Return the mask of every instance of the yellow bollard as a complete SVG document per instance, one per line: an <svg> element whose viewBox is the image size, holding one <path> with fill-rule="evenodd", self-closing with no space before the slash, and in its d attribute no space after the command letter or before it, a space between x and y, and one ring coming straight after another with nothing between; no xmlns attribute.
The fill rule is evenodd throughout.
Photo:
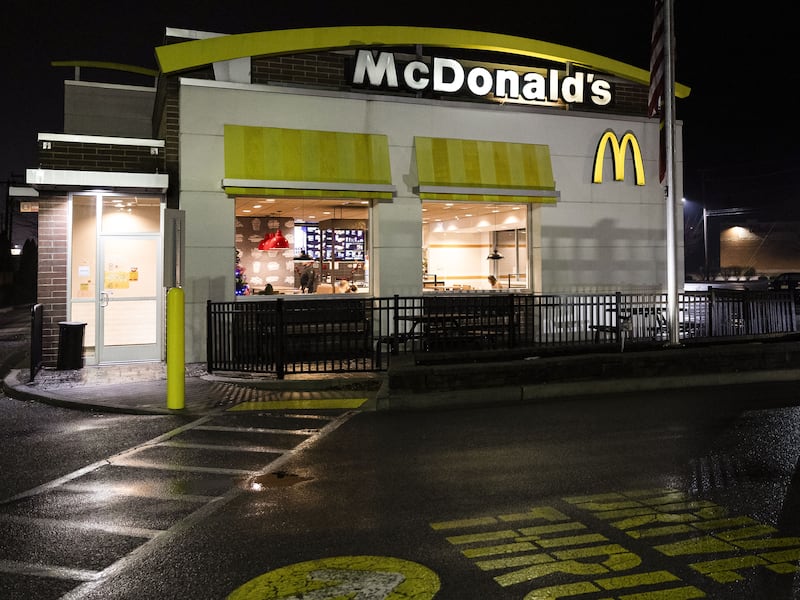
<svg viewBox="0 0 800 600"><path fill-rule="evenodd" d="M167 409L183 409L185 405L185 338L184 293L182 288L177 287L168 289L167 296L167 316L166 320L167 334Z"/></svg>

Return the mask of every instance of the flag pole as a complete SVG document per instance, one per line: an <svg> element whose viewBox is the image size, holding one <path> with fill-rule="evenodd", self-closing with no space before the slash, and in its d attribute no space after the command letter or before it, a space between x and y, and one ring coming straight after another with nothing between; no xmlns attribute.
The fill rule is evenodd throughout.
<svg viewBox="0 0 800 600"><path fill-rule="evenodd" d="M678 290L678 281L677 256L678 252L677 237L676 201L675 194L677 187L675 165L675 95L673 13L673 0L664 0L664 89L666 177L665 182L666 216L667 276L668 306L669 345L679 345Z"/></svg>

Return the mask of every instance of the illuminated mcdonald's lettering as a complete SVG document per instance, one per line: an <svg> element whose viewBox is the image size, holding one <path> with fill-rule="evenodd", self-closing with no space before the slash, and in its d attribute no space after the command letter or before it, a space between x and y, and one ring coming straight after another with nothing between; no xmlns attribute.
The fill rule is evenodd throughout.
<svg viewBox="0 0 800 600"><path fill-rule="evenodd" d="M603 168L606 146L611 142L614 173L614 180L619 181L624 181L625 165L625 156L628 146L630 146L634 165L635 184L641 186L645 185L645 178L641 150L637 139L633 133L628 130L619 140L613 131L609 129L604 132L600 139L596 151L593 172L593 183L602 183L603 177Z"/></svg>

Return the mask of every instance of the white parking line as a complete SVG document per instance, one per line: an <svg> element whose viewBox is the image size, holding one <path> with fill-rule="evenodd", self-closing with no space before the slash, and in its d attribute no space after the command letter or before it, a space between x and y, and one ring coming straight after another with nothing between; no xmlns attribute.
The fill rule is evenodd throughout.
<svg viewBox="0 0 800 600"><path fill-rule="evenodd" d="M122 536L152 539L164 531L162 530L120 526L101 523L69 520L64 520L53 518L30 517L14 515L4 515L0 514L0 521L4 521L25 524L29 523L41 525L46 525L50 527L63 527L91 531L100 531Z"/></svg>
<svg viewBox="0 0 800 600"><path fill-rule="evenodd" d="M100 572L88 570L71 568L49 565L36 564L14 561L0 560L0 572L8 574L33 576L89 582L99 578Z"/></svg>

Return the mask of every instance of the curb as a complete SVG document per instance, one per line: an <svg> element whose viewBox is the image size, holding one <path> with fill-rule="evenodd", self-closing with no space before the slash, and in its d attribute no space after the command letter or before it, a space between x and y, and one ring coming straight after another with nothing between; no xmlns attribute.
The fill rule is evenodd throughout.
<svg viewBox="0 0 800 600"><path fill-rule="evenodd" d="M36 402L68 409L109 413L139 415L175 415L202 416L211 411L181 409L177 410L155 408L135 407L117 404L112 402L100 403L95 403L89 400L83 400L77 401L63 396L51 390L46 393L41 393L20 380L21 369L14 369L2 380L2 388L5 395L16 400Z"/></svg>
<svg viewBox="0 0 800 600"><path fill-rule="evenodd" d="M704 387L782 381L800 381L800 369L780 369L767 371L751 371L637 378L624 378L591 381L589 387L585 381L519 385L422 393L393 393L387 389L377 398L378 410L394 410L398 411L467 408L520 404L544 403L558 399L571 398L583 398L618 393L672 390L688 387Z"/></svg>

